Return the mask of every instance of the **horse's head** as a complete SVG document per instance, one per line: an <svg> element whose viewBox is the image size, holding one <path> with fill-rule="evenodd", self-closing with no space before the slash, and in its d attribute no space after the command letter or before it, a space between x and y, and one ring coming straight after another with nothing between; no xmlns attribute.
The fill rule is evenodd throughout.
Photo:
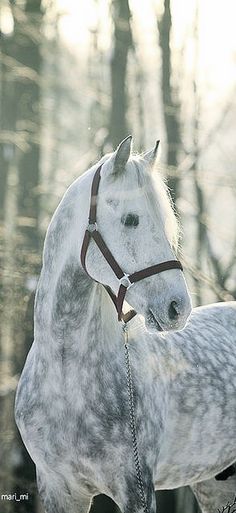
<svg viewBox="0 0 236 513"><path fill-rule="evenodd" d="M175 259L175 253L178 237L178 226L165 185L159 175L153 173L158 144L153 150L139 157L130 157L131 143L131 136L121 143L116 151L105 159L102 167L101 178L97 200L97 221L98 229L105 241L109 249L124 272L130 274L158 263ZM132 285L127 291L126 300L136 311L144 316L146 325L149 330L176 330L184 327L191 310L191 303L183 273L180 269L171 269L144 279ZM119 282L112 270L93 241L91 241L87 252L86 265L90 276L99 282L108 285L116 295L119 287Z"/></svg>

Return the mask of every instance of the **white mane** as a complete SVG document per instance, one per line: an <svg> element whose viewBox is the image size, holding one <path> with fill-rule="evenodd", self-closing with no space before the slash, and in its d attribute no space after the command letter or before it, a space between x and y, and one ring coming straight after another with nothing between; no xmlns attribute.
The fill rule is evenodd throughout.
<svg viewBox="0 0 236 513"><path fill-rule="evenodd" d="M174 208L174 206L169 190L163 179L158 169L154 169L151 174L147 172L142 156L142 155L132 158L136 168L140 185L143 188L148 204L152 208L152 213L155 217L156 212L160 212L168 239L169 239L174 249L177 249L179 237L179 225Z"/></svg>

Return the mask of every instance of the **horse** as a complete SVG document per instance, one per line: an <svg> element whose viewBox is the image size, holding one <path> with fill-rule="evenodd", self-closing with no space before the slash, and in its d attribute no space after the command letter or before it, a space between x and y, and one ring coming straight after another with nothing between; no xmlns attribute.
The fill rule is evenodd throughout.
<svg viewBox="0 0 236 513"><path fill-rule="evenodd" d="M106 155L73 183L68 189L53 216L45 238L42 269L36 293L34 316L34 341L28 355L17 389L15 405L15 419L23 441L36 466L37 486L46 513L88 513L94 496L103 493L115 501L122 513L154 513L156 509L155 490L191 485L205 513L212 513L213 503L205 498L215 476L231 465L236 459L236 358L235 353L236 331L236 311L234 302L216 304L192 309L190 297L181 265L177 259L179 228L167 189L159 173L155 172L158 143L153 150L140 155L132 155L131 136L123 140L114 152ZM233 497L231 492L218 496L219 508L226 497Z"/></svg>

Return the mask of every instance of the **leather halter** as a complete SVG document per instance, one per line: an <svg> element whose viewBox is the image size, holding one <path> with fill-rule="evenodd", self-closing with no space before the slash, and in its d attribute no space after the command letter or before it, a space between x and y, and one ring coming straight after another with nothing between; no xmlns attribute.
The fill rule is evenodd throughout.
<svg viewBox="0 0 236 513"><path fill-rule="evenodd" d="M183 268L181 262L177 260L171 260L156 264L131 274L126 274L121 268L107 246L97 227L97 200L99 185L101 177L101 171L102 165L100 165L96 171L93 178L91 190L90 208L88 225L84 235L81 251L81 262L84 269L89 276L90 276L86 268L86 255L91 237L97 245L104 257L115 274L119 281L119 287L118 296L115 295L109 286L103 285L109 294L114 304L118 314L118 320L121 321L127 322L133 318L136 314L136 310L131 310L125 314L123 313L122 309L125 298L126 291L135 283L143 279L170 269L179 269L183 271Z"/></svg>

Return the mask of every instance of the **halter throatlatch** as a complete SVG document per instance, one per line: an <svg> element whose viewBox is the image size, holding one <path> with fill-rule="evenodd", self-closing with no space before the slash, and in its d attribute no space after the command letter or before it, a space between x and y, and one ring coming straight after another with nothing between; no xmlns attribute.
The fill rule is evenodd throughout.
<svg viewBox="0 0 236 513"><path fill-rule="evenodd" d="M86 268L86 255L91 237L94 240L104 257L115 274L119 282L119 288L117 297L112 291L109 286L103 285L109 294L114 304L118 314L118 320L121 321L127 322L133 318L136 314L135 310L131 310L125 314L124 314L122 310L126 292L133 284L143 279L170 269L178 269L183 270L181 262L177 260L171 260L160 263L130 274L125 273L121 268L107 246L97 227L97 200L99 185L101 177L101 171L102 165L100 165L96 171L92 182L91 193L89 217L88 225L84 235L81 251L81 262L84 269L89 276L89 274Z"/></svg>

